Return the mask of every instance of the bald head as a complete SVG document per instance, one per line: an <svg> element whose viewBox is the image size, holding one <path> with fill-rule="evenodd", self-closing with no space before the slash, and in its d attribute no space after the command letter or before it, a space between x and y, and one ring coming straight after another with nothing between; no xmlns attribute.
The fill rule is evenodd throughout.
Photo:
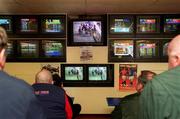
<svg viewBox="0 0 180 119"><path fill-rule="evenodd" d="M51 72L45 69L42 70L36 74L36 83L47 83L52 84L52 76Z"/></svg>
<svg viewBox="0 0 180 119"><path fill-rule="evenodd" d="M169 69L173 68L177 66L180 66L180 35L177 36L171 40L171 41L168 46L168 67Z"/></svg>

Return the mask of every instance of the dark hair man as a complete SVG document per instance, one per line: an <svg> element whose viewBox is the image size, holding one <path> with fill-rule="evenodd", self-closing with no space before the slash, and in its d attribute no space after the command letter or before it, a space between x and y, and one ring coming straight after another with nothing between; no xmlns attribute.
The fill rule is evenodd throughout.
<svg viewBox="0 0 180 119"><path fill-rule="evenodd" d="M0 118L5 119L45 119L45 117L41 107L34 94L33 95L33 91L32 87L23 81L9 75L3 71L4 65L5 67L6 57L6 51L8 40L7 41L7 36L5 31L1 26L0 28Z"/></svg>

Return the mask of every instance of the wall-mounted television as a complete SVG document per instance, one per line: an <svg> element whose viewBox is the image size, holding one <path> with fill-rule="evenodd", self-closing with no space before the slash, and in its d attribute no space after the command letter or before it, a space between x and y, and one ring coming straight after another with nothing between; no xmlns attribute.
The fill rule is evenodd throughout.
<svg viewBox="0 0 180 119"><path fill-rule="evenodd" d="M50 15L48 16L42 16L41 19L41 32L44 34L53 34L65 36L66 34L66 15Z"/></svg>
<svg viewBox="0 0 180 119"><path fill-rule="evenodd" d="M134 43L133 39L110 39L108 45L108 61L111 62L116 61L114 62L119 61L132 61L134 57Z"/></svg>
<svg viewBox="0 0 180 119"><path fill-rule="evenodd" d="M120 35L125 34L132 34L134 31L134 18L133 16L125 15L117 14L113 14L108 16L108 20L109 28L108 27L109 31L109 34L113 35L122 34Z"/></svg>
<svg viewBox="0 0 180 119"><path fill-rule="evenodd" d="M103 20L99 20L93 19L95 20L89 19L78 19L74 20L71 20L70 23L70 29L68 43L69 46L100 46L107 45L106 35L105 31L106 31L104 26L104 22Z"/></svg>
<svg viewBox="0 0 180 119"><path fill-rule="evenodd" d="M25 59L23 60L29 59L26 61L34 61L32 60L36 61L35 60L34 58L38 58L39 56L39 41L29 40L19 40L17 43L18 57L19 58L23 59L21 60Z"/></svg>
<svg viewBox="0 0 180 119"><path fill-rule="evenodd" d="M37 16L17 16L16 22L17 26L16 32L22 34L33 34L38 33L39 29L39 25L38 18Z"/></svg>
<svg viewBox="0 0 180 119"><path fill-rule="evenodd" d="M42 49L43 54L42 52L43 59L44 58L48 61L52 60L53 62L53 60L56 61L66 61L66 41L64 40L58 40L60 39L55 40L51 39L52 40L48 39L50 40L42 40L42 47L41 45Z"/></svg>
<svg viewBox="0 0 180 119"><path fill-rule="evenodd" d="M0 16L0 26L4 28L5 29L7 33L12 33L12 28L13 24L12 21L12 17L10 16Z"/></svg>
<svg viewBox="0 0 180 119"><path fill-rule="evenodd" d="M161 47L160 48L162 49L160 50L161 52L160 56L161 54L161 61L163 61L167 62L168 60L168 50L167 52L168 48L168 45L171 40L172 39L161 39L161 45L160 43Z"/></svg>
<svg viewBox="0 0 180 119"><path fill-rule="evenodd" d="M64 86L71 86L69 87L74 86L85 86L86 84L85 76L85 72L86 68L85 70L85 65L81 64L61 64L61 76L64 80Z"/></svg>
<svg viewBox="0 0 180 119"><path fill-rule="evenodd" d="M112 64L88 64L87 67L87 84L88 86L97 87L103 87L107 86L110 87L112 86L113 88L114 84L114 65Z"/></svg>
<svg viewBox="0 0 180 119"><path fill-rule="evenodd" d="M150 16L137 16L136 21L136 33L149 33L151 34L156 33L160 33L160 16L152 16L148 15Z"/></svg>
<svg viewBox="0 0 180 119"><path fill-rule="evenodd" d="M163 28L164 32L165 33L180 33L180 16L176 15L178 16L164 16L164 30Z"/></svg>
<svg viewBox="0 0 180 119"><path fill-rule="evenodd" d="M8 61L13 61L14 58L15 60L15 46L14 48L15 43L14 45L15 42L11 40L9 40L7 44L6 55L7 53L7 61L10 62Z"/></svg>
<svg viewBox="0 0 180 119"><path fill-rule="evenodd" d="M136 39L136 58L139 59L143 59L141 60L146 59L151 59L151 61L156 60L158 57L159 59L159 39Z"/></svg>

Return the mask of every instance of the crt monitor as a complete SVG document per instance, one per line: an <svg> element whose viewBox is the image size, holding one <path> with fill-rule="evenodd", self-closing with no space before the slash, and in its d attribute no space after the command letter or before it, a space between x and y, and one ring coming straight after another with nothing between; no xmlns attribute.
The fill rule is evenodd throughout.
<svg viewBox="0 0 180 119"><path fill-rule="evenodd" d="M69 29L71 29L70 34L69 34L71 38L69 38L68 45L73 46L99 46L106 45L107 41L106 42L105 38L104 31L105 33L104 26L103 20L90 20L92 19L86 20L79 20L75 19L77 20L71 20L70 24L71 28Z"/></svg>
<svg viewBox="0 0 180 119"><path fill-rule="evenodd" d="M73 24L73 41L76 42L101 42L102 38L102 25L101 21L74 21Z"/></svg>
<svg viewBox="0 0 180 119"><path fill-rule="evenodd" d="M46 57L50 57L48 58L53 57L59 57L64 56L64 51L65 45L60 41L46 40L43 41L43 47L42 45L43 48L45 58Z"/></svg>
<svg viewBox="0 0 180 119"><path fill-rule="evenodd" d="M107 72L108 70L106 66L91 66L93 67L89 67L88 70L88 75L89 77L88 76L89 81L106 81L107 79Z"/></svg>
<svg viewBox="0 0 180 119"><path fill-rule="evenodd" d="M138 58L142 57L140 58L149 58L158 57L159 48L158 39L157 41L153 40L149 40L145 39L147 40L137 40L136 43L136 57Z"/></svg>
<svg viewBox="0 0 180 119"><path fill-rule="evenodd" d="M36 57L36 59L39 55L39 47L38 42L34 41L32 41L26 40L28 41L24 40L26 41L19 41L18 44L18 52L20 57L23 58L31 58Z"/></svg>
<svg viewBox="0 0 180 119"><path fill-rule="evenodd" d="M160 31L160 26L159 17L157 16L141 16L137 17L137 27L136 32L139 33L159 33Z"/></svg>
<svg viewBox="0 0 180 119"><path fill-rule="evenodd" d="M66 31L66 19L65 14L63 17L63 15L61 16L46 16L42 17L41 23L42 27L42 33L49 34L64 34Z"/></svg>
<svg viewBox="0 0 180 119"><path fill-rule="evenodd" d="M109 25L110 29L109 27L110 34L120 34L129 33L133 33L134 29L133 26L134 28L134 21L133 17L120 15L109 15Z"/></svg>
<svg viewBox="0 0 180 119"><path fill-rule="evenodd" d="M5 18L1 17L3 18L0 17L0 26L2 26L7 32L11 32L12 30L12 19L10 18Z"/></svg>
<svg viewBox="0 0 180 119"><path fill-rule="evenodd" d="M108 50L108 60L111 61L124 61L122 60L127 61L127 60L129 61L133 60L134 56L134 43L133 39L111 39L110 41L109 39Z"/></svg>
<svg viewBox="0 0 180 119"><path fill-rule="evenodd" d="M65 66L65 80L68 81L72 81L70 80L75 81L83 80L84 77L83 76L84 72L83 74L83 67L81 66Z"/></svg>
<svg viewBox="0 0 180 119"><path fill-rule="evenodd" d="M164 21L164 32L167 33L177 33L178 32L179 34L180 30L180 18L165 18Z"/></svg>
<svg viewBox="0 0 180 119"><path fill-rule="evenodd" d="M38 32L38 20L35 18L29 18L23 17L25 18L21 18L20 21L20 32L25 33L34 33Z"/></svg>

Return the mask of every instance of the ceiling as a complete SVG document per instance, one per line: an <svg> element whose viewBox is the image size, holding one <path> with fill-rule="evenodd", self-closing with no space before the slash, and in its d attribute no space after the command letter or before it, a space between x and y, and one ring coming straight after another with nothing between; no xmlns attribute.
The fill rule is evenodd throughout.
<svg viewBox="0 0 180 119"><path fill-rule="evenodd" d="M97 14L114 13L180 13L180 9L179 4L180 6L180 0L0 0L0 14L47 14L66 13L72 15L77 15L86 14L93 15Z"/></svg>

